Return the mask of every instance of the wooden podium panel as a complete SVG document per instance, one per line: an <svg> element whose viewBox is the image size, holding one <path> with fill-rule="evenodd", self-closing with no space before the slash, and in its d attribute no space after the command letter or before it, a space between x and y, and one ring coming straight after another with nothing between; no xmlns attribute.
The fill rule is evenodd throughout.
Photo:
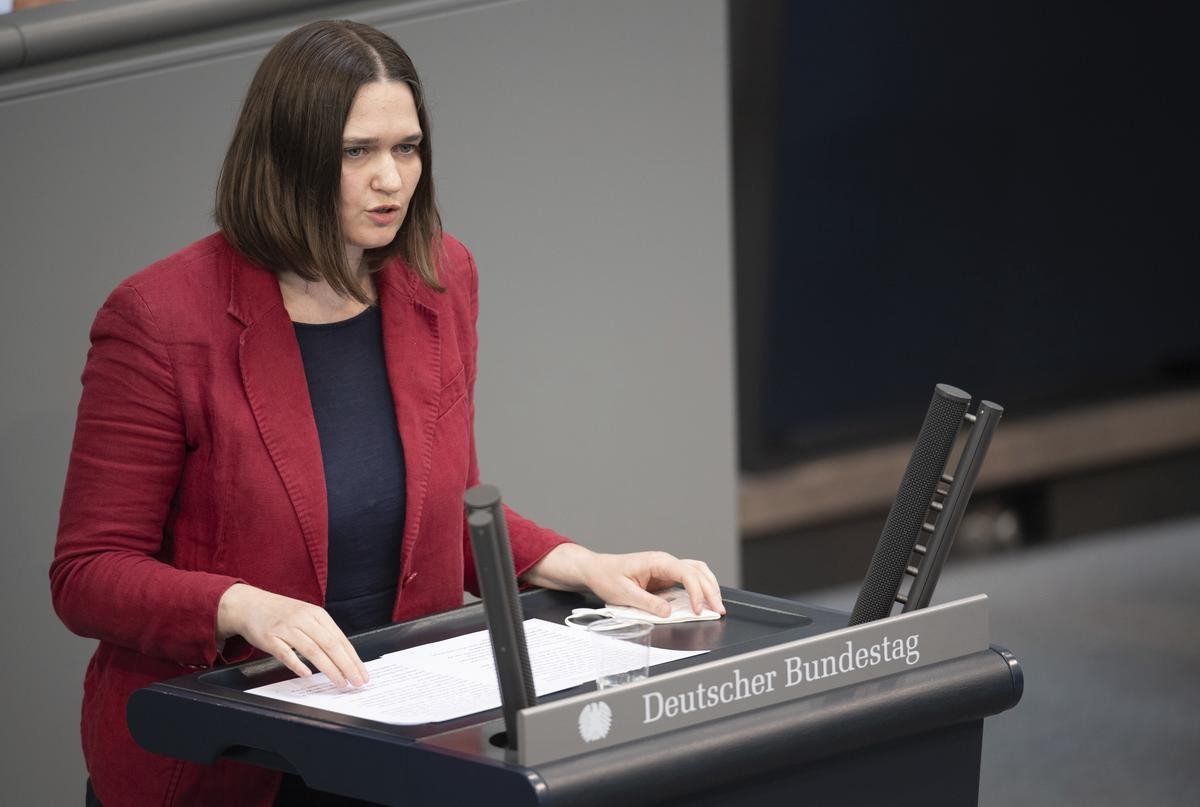
<svg viewBox="0 0 1200 807"><path fill-rule="evenodd" d="M730 803L730 799L751 799L756 804L794 804L797 798L859 802L887 799L891 804L976 804L983 717L1014 706L1021 696L1021 669L1006 650L994 648L956 659L553 762L525 767L491 739L504 729L499 709L432 724L400 726L346 716L249 694L245 691L292 676L272 659L213 669L155 684L133 694L127 716L135 740L149 751L208 764L222 756L300 774L311 787L383 804L622 805ZM722 589L728 614L722 621L656 626L654 645L674 649L707 649L709 653L651 668L651 676L844 628L847 614L729 588ZM479 604L351 637L364 662L386 653L483 629L484 613ZM598 605L585 595L537 590L521 595L525 617L560 622L574 607ZM590 683L539 699L544 704L594 690Z"/></svg>

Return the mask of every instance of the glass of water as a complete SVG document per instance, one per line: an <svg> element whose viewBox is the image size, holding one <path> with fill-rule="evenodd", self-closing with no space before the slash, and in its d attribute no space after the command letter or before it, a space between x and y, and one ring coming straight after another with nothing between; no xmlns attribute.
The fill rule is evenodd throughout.
<svg viewBox="0 0 1200 807"><path fill-rule="evenodd" d="M611 687L646 679L648 675L650 649L651 645L650 637L653 626L649 623L631 620L606 618L589 624L587 628L591 639L597 686L601 690Z"/></svg>

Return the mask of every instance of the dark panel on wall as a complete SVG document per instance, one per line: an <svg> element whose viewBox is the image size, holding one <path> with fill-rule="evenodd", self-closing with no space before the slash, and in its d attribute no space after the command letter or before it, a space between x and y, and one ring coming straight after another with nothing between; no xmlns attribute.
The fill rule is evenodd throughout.
<svg viewBox="0 0 1200 807"><path fill-rule="evenodd" d="M761 348L754 378L742 373L743 467L756 468L886 437L903 436L938 380L1002 402L1014 416L1090 400L1200 382L1200 329L1194 324L1200 281L1196 280L1194 63L1181 10L1167 3L1094 4L875 0L784 4L774 184L774 257L769 264L739 260L739 275L761 291L759 322L743 316L739 329L757 334ZM738 217L739 259L746 219ZM735 171L744 172L747 160L735 157ZM767 42L777 32L763 28L758 33Z"/></svg>

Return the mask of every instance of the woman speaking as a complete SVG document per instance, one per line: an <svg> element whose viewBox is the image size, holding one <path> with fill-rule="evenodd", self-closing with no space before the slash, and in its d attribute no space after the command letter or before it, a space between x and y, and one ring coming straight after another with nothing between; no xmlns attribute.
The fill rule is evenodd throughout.
<svg viewBox="0 0 1200 807"><path fill-rule="evenodd" d="M341 687L363 686L369 675L346 634L461 606L463 591L477 589L463 513L463 493L479 481L473 432L478 273L469 250L442 231L433 186L431 137L422 87L409 57L390 37L353 22L319 22L291 32L268 53L252 81L220 173L215 210L219 230L127 279L112 293L94 319L50 578L55 609L71 631L100 640L85 677L81 736L89 774L87 803L115 806L341 804L349 801L309 791L295 778L226 760L207 766L159 756L138 748L125 725L126 702L137 688L198 669L268 653L301 677L312 674L299 655ZM508 510L515 573L528 585L593 592L603 600L666 613L668 604L649 592L678 582L689 592L693 607L722 608L717 580L705 564L659 552L600 555Z"/></svg>

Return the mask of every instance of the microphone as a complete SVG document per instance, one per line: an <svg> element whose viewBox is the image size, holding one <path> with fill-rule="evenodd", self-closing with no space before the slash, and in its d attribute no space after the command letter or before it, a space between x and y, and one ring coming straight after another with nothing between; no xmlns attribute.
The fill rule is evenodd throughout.
<svg viewBox="0 0 1200 807"><path fill-rule="evenodd" d="M465 501L471 542L500 689L506 736L506 748L518 748L517 713L522 709L536 704L536 696L523 625L523 613L518 594L510 545L499 490L492 485L479 485L465 492Z"/></svg>
<svg viewBox="0 0 1200 807"><path fill-rule="evenodd" d="M1004 411L1003 407L986 400L980 402L975 415L966 415L970 430L944 500L934 508L938 511L933 532L927 541L913 581L903 600L903 613L925 607L929 604L943 565L949 553L995 429Z"/></svg>
<svg viewBox="0 0 1200 807"><path fill-rule="evenodd" d="M966 392L945 384L937 384L911 456L873 556L850 619L849 626L884 618L890 615L917 539L925 525L925 517L940 481L950 482L942 475L971 399Z"/></svg>

